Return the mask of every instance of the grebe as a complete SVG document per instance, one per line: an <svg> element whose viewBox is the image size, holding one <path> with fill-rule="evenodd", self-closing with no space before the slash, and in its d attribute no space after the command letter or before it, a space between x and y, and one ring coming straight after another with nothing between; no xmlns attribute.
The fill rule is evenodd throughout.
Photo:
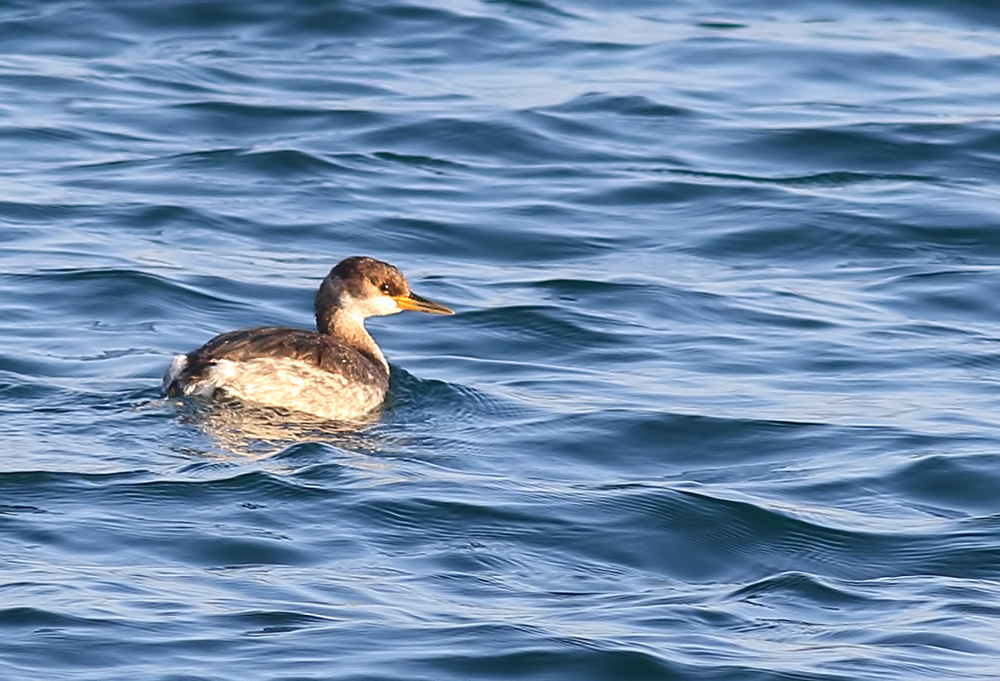
<svg viewBox="0 0 1000 681"><path fill-rule="evenodd" d="M369 257L350 257L337 264L322 282L315 299L316 331L279 327L260 327L220 334L195 351L174 358L163 380L163 391L169 396L229 397L269 406L282 407L336 420L358 419L382 404L389 384L389 363L363 324L367 316L395 314L404 310L450 315L453 310L412 293L401 271L389 264Z"/></svg>

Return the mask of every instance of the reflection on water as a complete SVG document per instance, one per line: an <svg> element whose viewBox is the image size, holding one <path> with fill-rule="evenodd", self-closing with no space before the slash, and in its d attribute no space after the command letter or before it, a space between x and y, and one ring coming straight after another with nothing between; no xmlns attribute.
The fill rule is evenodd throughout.
<svg viewBox="0 0 1000 681"><path fill-rule="evenodd" d="M310 442L322 443L350 451L375 448L377 443L371 441L374 435L366 430L379 421L381 411L377 410L356 421L351 422L327 420L308 414L282 409L265 407L233 400L205 402L188 400L172 400L178 407L178 421L196 427L210 436L221 449L231 453L254 458L270 457L297 443Z"/></svg>

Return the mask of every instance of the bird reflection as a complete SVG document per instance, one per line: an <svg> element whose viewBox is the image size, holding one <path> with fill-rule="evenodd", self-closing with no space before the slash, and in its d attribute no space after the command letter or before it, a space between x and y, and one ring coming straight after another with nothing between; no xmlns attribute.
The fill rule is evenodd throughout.
<svg viewBox="0 0 1000 681"><path fill-rule="evenodd" d="M178 418L180 422L197 428L211 437L219 447L232 454L260 459L275 455L293 445L308 442L326 444L353 452L364 453L381 449L384 445L381 438L371 431L371 427L380 421L380 411L373 412L360 419L348 422L334 421L302 413L260 406L236 400L226 400L209 403L178 403L181 409Z"/></svg>

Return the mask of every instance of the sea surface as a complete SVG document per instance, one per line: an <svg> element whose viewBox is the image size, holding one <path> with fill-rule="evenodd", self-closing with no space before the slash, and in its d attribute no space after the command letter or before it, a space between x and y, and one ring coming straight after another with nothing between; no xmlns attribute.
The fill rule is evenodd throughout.
<svg viewBox="0 0 1000 681"><path fill-rule="evenodd" d="M317 0L233 1L17 0L0 4L0 675L2 681L660 681L950 681L1000 678L1000 5L992 0ZM161 397L160 379L171 358L226 330L268 324L311 327L313 291L332 265L348 255L370 255L399 265L417 292L456 309L455 317L404 314L368 323L393 366L391 399L365 423L337 424L247 405L210 405Z"/></svg>

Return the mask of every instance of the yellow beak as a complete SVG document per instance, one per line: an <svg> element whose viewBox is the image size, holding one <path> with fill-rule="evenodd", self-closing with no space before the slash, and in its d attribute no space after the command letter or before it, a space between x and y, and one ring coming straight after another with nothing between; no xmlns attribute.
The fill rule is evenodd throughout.
<svg viewBox="0 0 1000 681"><path fill-rule="evenodd" d="M442 305L411 292L407 295L393 296L393 299L401 309L410 310L434 314L451 315L455 313L452 310Z"/></svg>

